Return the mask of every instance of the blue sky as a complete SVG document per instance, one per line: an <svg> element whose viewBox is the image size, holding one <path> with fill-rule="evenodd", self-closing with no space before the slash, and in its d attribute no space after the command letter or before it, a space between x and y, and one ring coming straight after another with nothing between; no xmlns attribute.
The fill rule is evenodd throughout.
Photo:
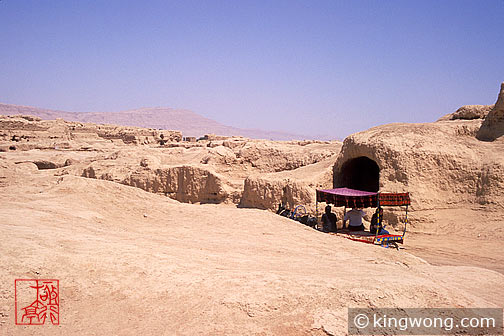
<svg viewBox="0 0 504 336"><path fill-rule="evenodd" d="M500 84L504 79L504 0L458 0L416 1L410 0L294 1L195 1L35 0L1 0L0 5L0 102L73 111L114 111L152 106L184 108L232 126L292 132L311 135L322 134L343 138L351 133L389 122L431 122L465 104L491 104L495 102Z"/></svg>

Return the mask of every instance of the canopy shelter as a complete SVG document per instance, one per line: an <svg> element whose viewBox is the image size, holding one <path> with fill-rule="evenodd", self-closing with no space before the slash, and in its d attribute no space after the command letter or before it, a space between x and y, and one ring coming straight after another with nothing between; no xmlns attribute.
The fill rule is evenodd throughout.
<svg viewBox="0 0 504 336"><path fill-rule="evenodd" d="M362 233L342 233L346 238L358 241L372 243L376 243L387 246L392 245L397 247L397 243L403 243L404 237L406 230L408 207L411 203L409 193L389 193L371 192L345 188L337 188L335 189L316 190L317 217L318 219L318 202L324 202L328 204L332 204L337 207L345 206L345 211L347 207L358 208L368 208L370 207L377 208L381 206L406 206L406 216L404 224L404 230L402 235L379 235L378 233L382 224L382 219L378 214L377 223L379 227L374 235Z"/></svg>
<svg viewBox="0 0 504 336"><path fill-rule="evenodd" d="M410 200L409 193L382 193L363 191L346 188L338 188L334 189L316 190L317 202L323 202L337 206L341 206L359 208L363 208L383 206L397 206L410 205Z"/></svg>

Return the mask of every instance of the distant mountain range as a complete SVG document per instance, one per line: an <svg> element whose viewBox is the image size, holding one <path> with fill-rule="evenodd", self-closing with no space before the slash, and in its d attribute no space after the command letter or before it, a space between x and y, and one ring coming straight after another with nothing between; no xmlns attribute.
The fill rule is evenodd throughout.
<svg viewBox="0 0 504 336"><path fill-rule="evenodd" d="M0 103L0 115L11 115L20 114L37 116L43 119L50 120L61 118L65 120L72 121L132 126L181 131L184 136L194 136L198 137L208 134L212 134L228 136L241 136L249 138L260 139L283 140L304 139L311 138L301 135L275 131L268 131L253 129L243 129L221 124L215 121L188 110L176 109L160 107L150 108L145 108L116 112L70 112L33 107Z"/></svg>

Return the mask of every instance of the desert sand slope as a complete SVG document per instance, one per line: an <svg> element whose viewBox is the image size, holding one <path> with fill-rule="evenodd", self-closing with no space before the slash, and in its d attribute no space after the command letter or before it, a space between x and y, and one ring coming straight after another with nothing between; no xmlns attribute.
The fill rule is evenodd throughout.
<svg viewBox="0 0 504 336"><path fill-rule="evenodd" d="M2 185L0 195L0 233L3 238L0 247L0 335L176 335L308 335L344 335L346 328L346 308L374 306L429 307L502 307L504 276L496 272L470 267L435 267L407 253L360 244L316 231L266 211L219 205L203 205L183 204L166 197L112 182L73 176L56 176L49 170L35 170L29 173L22 167L1 160L3 178L11 182ZM14 282L15 278L55 278L60 280L61 308L61 326L23 327L14 325Z"/></svg>

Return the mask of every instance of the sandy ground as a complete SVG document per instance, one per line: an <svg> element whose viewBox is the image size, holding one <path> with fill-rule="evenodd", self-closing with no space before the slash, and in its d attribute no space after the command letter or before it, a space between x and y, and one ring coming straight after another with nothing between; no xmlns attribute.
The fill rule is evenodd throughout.
<svg viewBox="0 0 504 336"><path fill-rule="evenodd" d="M504 255L502 251L504 247L504 242L497 238L470 237L462 235L451 235L420 233L408 233L406 237L405 251L411 253L424 259L433 265L471 266L484 268L496 271L504 275Z"/></svg>
<svg viewBox="0 0 504 336"><path fill-rule="evenodd" d="M504 274L474 266L469 260L483 258L483 246L472 240L469 246L481 246L481 251L461 254L455 241L446 244L445 254L438 253L444 246L427 242L426 235L412 234L404 250L397 251L355 242L322 233L267 211L237 208L229 205L202 205L182 204L168 198L111 182L71 176L56 177L49 171L38 171L28 174L14 172L0 194L0 234L3 238L0 247L0 335L125 335L148 334L175 335L345 335L347 307L502 307L504 303ZM14 280L19 278L55 278L60 280L61 322L59 326L14 326ZM486 250L499 263L498 246L494 245ZM428 258L442 255L432 265L408 252Z"/></svg>

